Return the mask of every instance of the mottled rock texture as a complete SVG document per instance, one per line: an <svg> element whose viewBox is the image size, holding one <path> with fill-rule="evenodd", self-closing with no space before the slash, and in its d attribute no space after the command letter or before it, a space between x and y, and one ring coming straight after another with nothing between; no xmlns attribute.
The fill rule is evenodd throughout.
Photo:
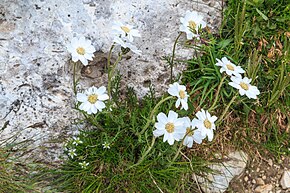
<svg viewBox="0 0 290 193"><path fill-rule="evenodd" d="M157 91L163 91L167 86L169 75L168 67L162 57L171 54L173 42L177 36L180 22L179 18L184 15L186 10L195 10L200 12L208 23L211 29L217 29L220 22L222 6L221 1L209 0L199 1L177 0L55 0L1 0L0 7L0 128L4 129L0 137L8 136L15 132L19 132L20 137L24 139L33 139L33 146L41 145L50 148L38 155L44 159L53 160L58 157L57 143L47 143L53 139L62 142L67 137L67 133L72 131L72 122L80 115L73 109L75 100L72 87L72 68L70 64L70 56L65 47L72 37L78 35L83 35L90 39L98 51L95 58L87 68L81 69L80 80L80 88L85 88L92 85L106 85L107 81L103 68L106 61L105 57L112 43L112 38L110 34L112 22L118 20L134 24L140 31L143 38L136 38L136 44L143 52L142 56L133 55L122 61L119 67L125 82L136 90L139 96L145 96L150 82L154 85ZM189 58L193 56L193 51L178 47L177 58ZM180 64L174 72L176 76L185 66Z"/></svg>
<svg viewBox="0 0 290 193"><path fill-rule="evenodd" d="M209 167L213 170L213 174L207 174L206 178L200 177L198 177L198 180L203 191L207 193L221 193L226 191L228 187L230 182L233 178L238 176L242 174L242 173L246 167L248 159L248 155L242 151L231 152L228 156L224 157L226 161L209 165Z"/></svg>

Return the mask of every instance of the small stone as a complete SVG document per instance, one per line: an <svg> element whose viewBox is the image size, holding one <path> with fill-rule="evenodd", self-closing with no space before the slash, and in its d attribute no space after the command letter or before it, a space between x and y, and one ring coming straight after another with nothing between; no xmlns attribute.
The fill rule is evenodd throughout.
<svg viewBox="0 0 290 193"><path fill-rule="evenodd" d="M252 181L252 184L256 184L256 180L254 178Z"/></svg>
<svg viewBox="0 0 290 193"><path fill-rule="evenodd" d="M285 159L284 155L283 157L282 155L281 160L284 161Z"/></svg>
<svg viewBox="0 0 290 193"><path fill-rule="evenodd" d="M271 167L273 166L273 162L272 159L270 159L269 158L268 163Z"/></svg>
<svg viewBox="0 0 290 193"><path fill-rule="evenodd" d="M245 182L249 181L248 180L248 176L245 176L244 179Z"/></svg>
<svg viewBox="0 0 290 193"><path fill-rule="evenodd" d="M281 193L282 190L277 190L276 193Z"/></svg>
<svg viewBox="0 0 290 193"><path fill-rule="evenodd" d="M267 184L265 185L259 186L255 188L255 193L268 193L272 190L273 186L271 184Z"/></svg>
<svg viewBox="0 0 290 193"><path fill-rule="evenodd" d="M217 193L221 192L225 192L229 185L229 183L235 176L239 176L244 170L247 164L247 161L248 157L244 152L240 151L235 151L237 152L233 152L228 155L228 160L222 163L218 163L210 165L209 167L215 171L217 171L211 174L210 174L205 178L198 176L197 179L200 183L201 185L201 189L205 192Z"/></svg>
<svg viewBox="0 0 290 193"><path fill-rule="evenodd" d="M256 181L258 185L265 185L265 183L263 179L261 178L257 178Z"/></svg>
<svg viewBox="0 0 290 193"><path fill-rule="evenodd" d="M281 178L280 183L283 189L285 189L290 188L290 170L286 170L286 172L285 170Z"/></svg>
<svg viewBox="0 0 290 193"><path fill-rule="evenodd" d="M265 180L266 178L265 174L263 177L262 175L262 179Z"/></svg>
<svg viewBox="0 0 290 193"><path fill-rule="evenodd" d="M260 170L260 168L258 168L257 167L256 172L259 172Z"/></svg>

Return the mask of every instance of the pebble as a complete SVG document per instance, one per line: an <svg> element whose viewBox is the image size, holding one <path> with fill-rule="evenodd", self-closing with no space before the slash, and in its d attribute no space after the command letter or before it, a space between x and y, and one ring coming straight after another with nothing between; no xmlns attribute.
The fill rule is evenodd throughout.
<svg viewBox="0 0 290 193"><path fill-rule="evenodd" d="M283 189L287 189L290 188L290 170L286 170L286 172L285 170L281 178L280 183Z"/></svg>
<svg viewBox="0 0 290 193"><path fill-rule="evenodd" d="M256 180L254 178L252 181L252 184L256 184Z"/></svg>
<svg viewBox="0 0 290 193"><path fill-rule="evenodd" d="M256 172L259 172L260 170L259 166L256 170Z"/></svg>
<svg viewBox="0 0 290 193"><path fill-rule="evenodd" d="M284 155L283 157L282 155L281 160L284 161L285 159Z"/></svg>
<svg viewBox="0 0 290 193"><path fill-rule="evenodd" d="M261 178L257 178L256 181L258 185L265 185L265 183L263 179Z"/></svg>
<svg viewBox="0 0 290 193"><path fill-rule="evenodd" d="M262 175L262 179L265 180L266 178L265 174L263 177Z"/></svg>
<svg viewBox="0 0 290 193"><path fill-rule="evenodd" d="M245 182L247 182L249 178L247 177L249 176L245 176L244 179Z"/></svg>
<svg viewBox="0 0 290 193"><path fill-rule="evenodd" d="M265 185L259 186L255 188L255 193L268 193L272 190L273 186L271 184L267 184Z"/></svg>
<svg viewBox="0 0 290 193"><path fill-rule="evenodd" d="M272 159L270 159L269 158L268 163L271 167L273 166L273 162Z"/></svg>

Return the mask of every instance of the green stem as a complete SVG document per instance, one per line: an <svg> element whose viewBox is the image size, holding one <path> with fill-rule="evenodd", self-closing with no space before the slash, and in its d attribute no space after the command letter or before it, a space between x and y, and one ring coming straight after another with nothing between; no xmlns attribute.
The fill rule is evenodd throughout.
<svg viewBox="0 0 290 193"><path fill-rule="evenodd" d="M184 146L183 145L183 140L185 139L183 139L180 144L178 150L175 155L171 162L172 163L176 160L181 151L181 150ZM185 138L185 137L184 136L184 138Z"/></svg>
<svg viewBox="0 0 290 193"><path fill-rule="evenodd" d="M220 123L223 119L229 108L234 101L238 95L238 91L228 104L224 110L221 116L218 120L216 125L219 125Z"/></svg>
<svg viewBox="0 0 290 193"><path fill-rule="evenodd" d="M108 93L111 98L110 92L111 94L111 82L110 78L111 80L110 76L111 66L110 68L111 63L111 59L112 53L114 46L114 44L113 44L110 49L107 60L108 77Z"/></svg>
<svg viewBox="0 0 290 193"><path fill-rule="evenodd" d="M180 37L182 33L179 33L179 34L176 39L174 43L172 54L171 60L170 63L170 81L172 84L173 74L173 69L174 63L175 53L176 47L178 40Z"/></svg>
<svg viewBox="0 0 290 193"><path fill-rule="evenodd" d="M110 99L111 97L111 88L112 80L115 70L115 69L117 65L120 61L122 58L122 53L119 53L118 57L114 64L111 67L109 59L108 60L109 67L108 68L108 92ZM110 58L110 53L109 56Z"/></svg>
<svg viewBox="0 0 290 193"><path fill-rule="evenodd" d="M171 96L169 96L165 98L158 102L157 104L151 112L151 113L148 120L147 121L146 125L144 127L141 132L136 135L140 135L139 136L143 134L149 126L152 121L153 116L155 112L162 103L174 97Z"/></svg>
<svg viewBox="0 0 290 193"><path fill-rule="evenodd" d="M215 99L212 105L208 110L209 112L214 109L217 102L219 98L219 93L222 85L226 77L225 75L221 80L220 85L219 83L218 89L216 94Z"/></svg>
<svg viewBox="0 0 290 193"><path fill-rule="evenodd" d="M76 64L78 63L74 62L73 63L73 89L75 96L77 93L77 88L76 73Z"/></svg>
<svg viewBox="0 0 290 193"><path fill-rule="evenodd" d="M110 65L112 52L114 47L114 44L113 44L110 49L108 56L107 63L107 67L109 70Z"/></svg>
<svg viewBox="0 0 290 193"><path fill-rule="evenodd" d="M146 151L138 161L137 163L129 167L128 169L130 169L141 164L144 160L145 158L151 150L153 147L155 143L156 137L153 137L152 140L151 144Z"/></svg>

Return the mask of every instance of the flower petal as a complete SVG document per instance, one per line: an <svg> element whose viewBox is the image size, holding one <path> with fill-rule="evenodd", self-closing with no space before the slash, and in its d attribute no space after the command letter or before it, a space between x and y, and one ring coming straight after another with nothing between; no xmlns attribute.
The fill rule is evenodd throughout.
<svg viewBox="0 0 290 193"><path fill-rule="evenodd" d="M178 117L178 114L171 110L170 109L168 116L168 122L171 122L172 123L176 121Z"/></svg>
<svg viewBox="0 0 290 193"><path fill-rule="evenodd" d="M88 99L86 95L82 93L77 93L77 97L76 95L77 99L77 101L82 102L86 102Z"/></svg>
<svg viewBox="0 0 290 193"><path fill-rule="evenodd" d="M158 137L164 135L165 131L166 130L163 130L157 129L153 131L153 135L156 137Z"/></svg>
<svg viewBox="0 0 290 193"><path fill-rule="evenodd" d="M162 112L158 114L157 117L158 122L160 122L164 124L164 125L167 124L168 120L167 122L167 116L163 113Z"/></svg>

